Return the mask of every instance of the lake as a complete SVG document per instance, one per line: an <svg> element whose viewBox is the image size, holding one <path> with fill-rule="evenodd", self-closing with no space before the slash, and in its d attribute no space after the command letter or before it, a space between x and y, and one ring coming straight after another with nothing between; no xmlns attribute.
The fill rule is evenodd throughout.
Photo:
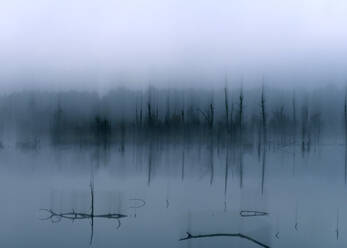
<svg viewBox="0 0 347 248"><path fill-rule="evenodd" d="M43 145L38 149L19 149L12 145L5 146L0 152L0 188L1 204L0 241L1 247L75 247L219 247L292 247L342 247L347 245L347 209L347 194L345 158L345 146L335 144L319 145L306 152L302 152L299 146L268 147L259 151L254 147L212 147L208 145L160 144L127 145L123 150L114 145L105 149L94 146L68 146L56 147Z"/></svg>

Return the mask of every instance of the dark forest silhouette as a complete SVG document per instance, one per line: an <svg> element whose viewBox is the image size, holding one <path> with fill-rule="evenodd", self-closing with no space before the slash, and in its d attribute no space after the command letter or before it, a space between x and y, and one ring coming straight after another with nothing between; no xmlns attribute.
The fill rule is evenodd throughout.
<svg viewBox="0 0 347 248"><path fill-rule="evenodd" d="M0 96L0 141L4 140L6 135L16 133L17 148L26 149L38 149L44 139L55 145L73 144L88 145L99 145L105 148L113 144L119 144L120 150L124 151L126 144L130 142L138 143L147 140L162 140L180 142L204 142L211 145L232 144L240 146L254 145L258 147L258 153L264 153L261 147L273 144L283 146L294 145L300 145L303 151L308 151L322 141L322 137L328 137L332 134L336 135L345 132L346 127L345 92L337 89L324 88L308 91L297 91L273 89L264 86L258 89L231 89L227 87L218 90L188 89L159 89L151 87L145 90L132 90L121 88L109 92L101 97L97 93L72 91L62 92L21 92Z"/></svg>

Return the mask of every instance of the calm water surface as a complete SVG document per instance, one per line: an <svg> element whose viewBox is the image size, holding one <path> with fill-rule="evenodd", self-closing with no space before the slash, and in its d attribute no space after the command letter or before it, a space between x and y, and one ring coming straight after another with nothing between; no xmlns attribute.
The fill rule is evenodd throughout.
<svg viewBox="0 0 347 248"><path fill-rule="evenodd" d="M347 245L347 187L345 183L345 151L343 146L333 145L316 147L309 153L302 154L299 147L270 148L260 154L253 148L245 149L241 156L237 150L220 148L211 150L206 146L161 145L156 147L127 147L122 151L116 147L105 150L98 148L65 147L61 148L41 147L38 151L22 150L9 146L0 151L0 192L1 202L0 247L75 247L222 247L262 247L252 241L236 237L213 237L180 241L188 232L194 235L201 235L221 233L240 233L250 237L269 247L342 247ZM57 213L72 212L91 213L90 181L94 181L94 212L99 215L113 213L127 215L119 220L108 218L82 219L54 218L41 220L49 217L49 213L40 209L50 209ZM253 217L241 217L239 212L244 210L265 212L269 215Z"/></svg>

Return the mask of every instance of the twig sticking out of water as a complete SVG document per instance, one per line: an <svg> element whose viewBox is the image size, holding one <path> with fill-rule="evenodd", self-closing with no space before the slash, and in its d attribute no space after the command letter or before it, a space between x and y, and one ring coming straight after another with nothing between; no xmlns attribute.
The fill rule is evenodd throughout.
<svg viewBox="0 0 347 248"><path fill-rule="evenodd" d="M339 237L339 208L337 211L336 227L336 238L338 241Z"/></svg>
<svg viewBox="0 0 347 248"><path fill-rule="evenodd" d="M295 219L295 223L294 227L297 232L298 230L298 205L296 204Z"/></svg>
<svg viewBox="0 0 347 248"><path fill-rule="evenodd" d="M276 231L277 229L275 236L276 239L279 239L280 231L279 216L277 216L276 219Z"/></svg>
<svg viewBox="0 0 347 248"><path fill-rule="evenodd" d="M187 236L184 238L179 239L179 241L182 241L192 239L206 238L217 237L237 237L243 239L245 239L258 245L265 248L269 248L271 247L253 238L240 233L217 233L213 234L197 235L192 235L191 233L187 232Z"/></svg>

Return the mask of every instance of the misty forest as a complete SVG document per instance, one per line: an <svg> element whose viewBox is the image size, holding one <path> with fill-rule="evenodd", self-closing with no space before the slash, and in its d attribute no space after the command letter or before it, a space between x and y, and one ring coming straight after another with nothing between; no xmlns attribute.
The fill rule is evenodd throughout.
<svg viewBox="0 0 347 248"><path fill-rule="evenodd" d="M240 247L289 247L303 242L308 244L315 243L305 238L315 227L316 239L325 244L343 242L343 219L345 214L343 196L347 181L347 102L346 91L333 86L311 90L279 89L262 84L259 88L233 87L227 80L223 89L164 89L151 86L141 90L119 88L102 95L95 92L71 91L48 92L40 91L24 91L2 95L0 99L1 131L1 155L11 179L17 170L23 170L36 182L31 187L40 192L37 197L27 193L20 204L33 207L39 204L36 226L39 230L44 223L66 223L42 227L53 232L70 228L79 233L81 245L101 246L115 242L129 242L127 234L122 234L123 224L125 233L150 232L144 237L130 241L130 246L138 246L140 241L153 245L207 247L216 244L221 247L234 244ZM121 241L110 240L115 234L122 235ZM164 235L158 240L159 229L165 229ZM152 230L142 230L150 222ZM82 231L89 224L91 231ZM330 200L321 202L322 195ZM46 200L41 199L42 195L49 195ZM42 203L33 203L33 198Z"/></svg>
<svg viewBox="0 0 347 248"><path fill-rule="evenodd" d="M2 0L0 7L0 248L108 248L112 247L129 248L333 248L347 247L347 0L190 0L58 0Z"/></svg>
<svg viewBox="0 0 347 248"><path fill-rule="evenodd" d="M182 89L162 89L151 87L145 90L134 90L119 88L101 96L95 92L79 92L75 91L53 92L26 91L0 96L1 136L2 148L7 141L14 140L18 149L38 149L41 143L57 146L78 145L82 147L93 145L99 145L106 149L113 144L123 151L129 145L151 142L206 146L212 142L214 147L223 148L227 145L239 146L241 144L250 148L272 147L283 148L289 146L300 146L303 152L332 140L343 144L347 122L346 111L347 91L336 88L323 88L299 91L274 89L264 85L257 89L230 88L226 85L224 89L212 90Z"/></svg>

